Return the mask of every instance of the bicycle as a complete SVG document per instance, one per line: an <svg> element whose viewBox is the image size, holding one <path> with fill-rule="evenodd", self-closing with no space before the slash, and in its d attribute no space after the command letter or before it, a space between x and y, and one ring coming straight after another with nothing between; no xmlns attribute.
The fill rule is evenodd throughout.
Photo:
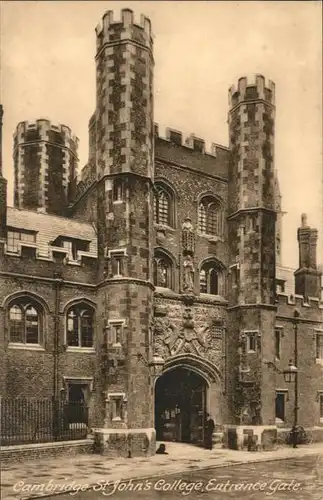
<svg viewBox="0 0 323 500"><path fill-rule="evenodd" d="M296 443L297 445L302 444L310 444L314 442L314 438L311 432L310 431L306 431L304 427L300 425L297 425L295 429L291 429L287 435L286 439L286 443L290 445L294 444L294 436L296 432Z"/></svg>

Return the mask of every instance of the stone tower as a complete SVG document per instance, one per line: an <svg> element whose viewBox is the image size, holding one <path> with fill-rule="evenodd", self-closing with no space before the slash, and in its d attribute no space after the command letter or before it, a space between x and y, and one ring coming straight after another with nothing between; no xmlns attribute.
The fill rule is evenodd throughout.
<svg viewBox="0 0 323 500"><path fill-rule="evenodd" d="M152 258L153 254L153 165L154 153L153 130L153 45L149 18L142 16L140 24L135 24L131 9L122 9L120 21L114 21L112 11L105 12L101 26L96 28L97 42L96 65L97 88L96 115L96 161L98 189L98 236L99 258L98 280L99 284L98 299L98 386L97 400L103 402L104 411L99 426L104 428L100 435L101 445L111 450L122 442L125 455L130 456L150 453L154 448L153 396L149 365L152 357L150 335L153 310Z"/></svg>
<svg viewBox="0 0 323 500"><path fill-rule="evenodd" d="M264 358L272 360L275 319L275 222L274 128L275 106L275 86L270 80L266 86L264 76L257 75L254 83L248 82L246 78L240 78L237 89L232 87L229 92L229 136L231 155L229 173L229 209L228 223L230 260L229 287L228 349L229 353L229 411L233 423L263 424L274 423L275 395L274 391L273 374L263 362Z"/></svg>
<svg viewBox="0 0 323 500"><path fill-rule="evenodd" d="M77 173L78 156L77 158L78 139L72 133L70 128L65 125L55 125L46 119L40 119L35 122L22 122L18 124L14 136L14 148L13 152L14 164L14 203L15 207L34 210L38 210L63 216L68 204L68 188Z"/></svg>

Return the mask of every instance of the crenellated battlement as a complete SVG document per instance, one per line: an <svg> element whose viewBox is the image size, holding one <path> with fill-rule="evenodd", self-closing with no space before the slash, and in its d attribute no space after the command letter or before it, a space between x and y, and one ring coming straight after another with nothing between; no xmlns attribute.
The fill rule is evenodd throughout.
<svg viewBox="0 0 323 500"><path fill-rule="evenodd" d="M23 144L27 142L42 141L57 143L70 149L76 153L77 151L79 141L78 137L74 134L69 126L62 124L56 124L46 118L41 118L34 121L22 121L17 126L14 135L14 140L16 145Z"/></svg>
<svg viewBox="0 0 323 500"><path fill-rule="evenodd" d="M257 74L252 77L241 77L238 81L238 85L236 86L234 85L229 88L229 107L233 108L240 103L247 101L264 100L268 102L273 105L275 105L275 83L270 80L266 80L264 76L259 74Z"/></svg>
<svg viewBox="0 0 323 500"><path fill-rule="evenodd" d="M135 22L133 10L125 8L121 10L121 15L119 20L114 20L114 12L110 10L105 12L102 18L102 21L95 29L97 37L97 49L98 51L107 43L113 44L118 41L127 40L132 40L151 49L153 44L150 19L143 15L141 15L139 24Z"/></svg>
<svg viewBox="0 0 323 500"><path fill-rule="evenodd" d="M276 303L279 307L279 305L289 305L294 307L307 309L311 308L316 309L323 309L323 302L317 298L313 297L309 297L305 300L304 296L295 294L296 295L290 295L286 293L277 293L276 296Z"/></svg>
<svg viewBox="0 0 323 500"><path fill-rule="evenodd" d="M159 134L159 127L156 122L154 125L154 132L155 138L159 138L170 142L178 146L182 146L190 149L196 152L203 154L210 155L216 157L217 155L217 149L229 150L229 148L225 146L214 143L211 143L210 150L206 146L206 142L204 139L197 136L193 133L186 137L183 132L169 127L166 128L164 136Z"/></svg>

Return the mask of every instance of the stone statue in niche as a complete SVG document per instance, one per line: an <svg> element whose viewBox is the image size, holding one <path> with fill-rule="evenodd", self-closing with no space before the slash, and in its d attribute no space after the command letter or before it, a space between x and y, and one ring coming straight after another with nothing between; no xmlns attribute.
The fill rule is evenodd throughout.
<svg viewBox="0 0 323 500"><path fill-rule="evenodd" d="M186 292L193 292L194 290L194 265L192 256L189 254L185 256L183 264L184 272L184 279L183 290Z"/></svg>
<svg viewBox="0 0 323 500"><path fill-rule="evenodd" d="M183 253L184 255L188 253L192 255L194 254L195 248L195 235L193 226L190 218L186 217L182 225L182 247Z"/></svg>

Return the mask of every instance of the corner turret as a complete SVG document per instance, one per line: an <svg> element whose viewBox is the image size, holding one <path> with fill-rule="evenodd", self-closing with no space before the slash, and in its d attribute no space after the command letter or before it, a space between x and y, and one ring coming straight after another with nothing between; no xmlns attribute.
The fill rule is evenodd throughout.
<svg viewBox="0 0 323 500"><path fill-rule="evenodd" d="M50 120L43 118L33 122L23 121L18 124L14 136L14 148L13 152L15 180L14 191L14 207L45 211L52 214L63 215L68 205L69 187L77 173L78 159L77 155L78 139L67 125L54 125Z"/></svg>

